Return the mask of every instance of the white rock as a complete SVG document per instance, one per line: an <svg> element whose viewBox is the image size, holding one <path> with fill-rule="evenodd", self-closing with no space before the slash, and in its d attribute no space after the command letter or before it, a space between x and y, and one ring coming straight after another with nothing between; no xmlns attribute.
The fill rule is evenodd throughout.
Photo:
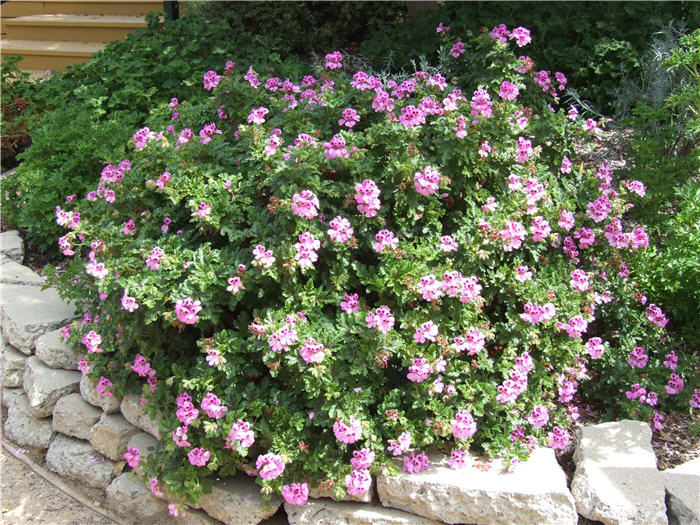
<svg viewBox="0 0 700 525"><path fill-rule="evenodd" d="M50 470L60 475L96 488L105 489L110 483L114 477L114 462L103 457L93 449L88 442L57 434L46 455L46 464Z"/></svg>
<svg viewBox="0 0 700 525"><path fill-rule="evenodd" d="M137 428L133 426L120 414L102 414L100 420L91 428L89 440L91 444L98 452L115 461L121 461L127 449L127 444L130 438L139 432Z"/></svg>
<svg viewBox="0 0 700 525"><path fill-rule="evenodd" d="M161 437L158 428L158 420L153 420L145 408L139 402L139 396L132 394L126 394L122 400L120 406L121 412L125 419L133 425L146 432L158 439Z"/></svg>
<svg viewBox="0 0 700 525"><path fill-rule="evenodd" d="M186 508L184 517L181 515L176 518L169 517L163 525L222 525L222 522L211 517L202 511L190 508Z"/></svg>
<svg viewBox="0 0 700 525"><path fill-rule="evenodd" d="M23 242L17 231L13 230L0 233L0 253L9 259L17 263L21 263L24 256L24 249Z"/></svg>
<svg viewBox="0 0 700 525"><path fill-rule="evenodd" d="M338 502L328 499L309 499L306 504L299 506L284 503L290 525L304 525L308 524L323 525L439 525L441 522L421 517L398 510L354 502Z"/></svg>
<svg viewBox="0 0 700 525"><path fill-rule="evenodd" d="M31 354L37 338L46 333L64 325L75 317L75 310L74 306L62 300L55 289L51 288L44 290L36 286L6 284L2 283L0 287L0 296L2 300L0 307L0 320L3 335L11 345L26 354Z"/></svg>
<svg viewBox="0 0 700 525"><path fill-rule="evenodd" d="M656 468L656 460L651 444L651 432L646 422L626 420L584 427L577 432L577 441L574 456L576 468L571 487L578 513L588 519L610 524L642 523L646 525L667 524L663 478Z"/></svg>
<svg viewBox="0 0 700 525"><path fill-rule="evenodd" d="M240 476L215 482L210 493L202 495L198 503L205 512L216 519L223 521L226 525L256 525L261 521L273 515L282 503L281 499L274 495L268 500L263 499L259 486L249 479Z"/></svg>
<svg viewBox="0 0 700 525"><path fill-rule="evenodd" d="M431 468L418 474L381 475L377 480L377 490L382 504L429 518L449 523L530 524L577 524L577 518L573 500L567 488L565 475L559 466L551 449L541 448L534 451L528 461L518 464L511 473L506 473L500 460L490 461L488 470L470 466L456 471L446 466L446 458L431 458Z"/></svg>
<svg viewBox="0 0 700 525"><path fill-rule="evenodd" d="M375 492L375 483L373 479L369 488L368 491L358 496L348 494L344 494L342 498L337 501L344 501L366 503L371 502ZM332 489L330 490L317 487L313 487L309 489L309 499L315 499L328 498L335 499Z"/></svg>
<svg viewBox="0 0 700 525"><path fill-rule="evenodd" d="M35 356L31 356L26 361L24 374L23 387L28 397L30 407L36 417L47 417L51 415L56 403L60 398L78 390L81 375L78 371L56 370L49 368Z"/></svg>
<svg viewBox="0 0 700 525"><path fill-rule="evenodd" d="M101 410L89 404L83 400L79 393L73 393L58 400L53 411L53 430L69 436L87 440L90 436L90 432L93 426L99 421L102 414Z"/></svg>
<svg viewBox="0 0 700 525"><path fill-rule="evenodd" d="M2 407L7 408L10 406L18 399L24 398L26 403L26 395L22 388L2 388Z"/></svg>
<svg viewBox="0 0 700 525"><path fill-rule="evenodd" d="M37 274L29 268L13 261L6 261L0 265L0 282L7 284L21 285L38 286L42 286L47 283L44 278Z"/></svg>
<svg viewBox="0 0 700 525"><path fill-rule="evenodd" d="M154 496L149 489L141 480L131 473L124 473L113 480L106 490L106 504L122 517L132 522L142 522L151 523L162 519L166 519L169 515L167 502Z"/></svg>
<svg viewBox="0 0 700 525"><path fill-rule="evenodd" d="M0 340L0 345L2 348L2 354L0 357L0 368L2 372L2 386L10 388L22 387L25 363L27 356L6 344Z"/></svg>
<svg viewBox="0 0 700 525"><path fill-rule="evenodd" d="M28 400L25 395L21 395L14 398L8 408L8 413L4 428L5 435L10 439L19 445L24 446L36 447L44 449L49 447L54 433L51 424L51 418L39 419L34 416L29 406Z"/></svg>
<svg viewBox="0 0 700 525"><path fill-rule="evenodd" d="M664 471L663 474L668 500L669 522L673 525L700 525L700 457L668 470Z"/></svg>
<svg viewBox="0 0 700 525"><path fill-rule="evenodd" d="M37 339L35 347L35 355L51 368L58 368L75 371L79 363L80 354L73 345L66 343L59 329L43 335Z"/></svg>
<svg viewBox="0 0 700 525"><path fill-rule="evenodd" d="M80 393L84 400L91 404L100 408L106 413L109 414L115 413L119 411L121 401L121 397L114 395L107 397L101 395L96 389L97 381L89 378L87 374L83 374L79 386Z"/></svg>

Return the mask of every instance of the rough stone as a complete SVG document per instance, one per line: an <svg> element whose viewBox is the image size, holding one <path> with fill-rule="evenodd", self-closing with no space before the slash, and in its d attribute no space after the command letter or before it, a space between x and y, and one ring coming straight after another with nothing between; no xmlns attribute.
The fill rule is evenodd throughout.
<svg viewBox="0 0 700 525"><path fill-rule="evenodd" d="M567 488L565 475L559 466L551 449L542 448L534 450L528 460L517 465L511 473L506 472L501 461L497 460L485 464L478 460L471 466L456 471L447 466L445 457L432 457L430 469L417 474L400 474L396 476L381 475L377 481L378 494L383 505L400 509L411 513L449 523L525 524L539 523L558 524L577 524L577 518L573 499Z"/></svg>
<svg viewBox="0 0 700 525"><path fill-rule="evenodd" d="M126 394L122 400L120 405L121 413L131 424L148 433L157 439L161 437L158 427L158 420L152 420L149 414L139 402L139 396L132 394Z"/></svg>
<svg viewBox="0 0 700 525"><path fill-rule="evenodd" d="M109 414L115 413L119 411L121 401L121 397L115 395L108 397L103 396L96 391L97 381L89 378L86 374L83 374L79 384L80 393L84 400L91 404L100 408L106 413Z"/></svg>
<svg viewBox="0 0 700 525"><path fill-rule="evenodd" d="M35 347L35 355L51 368L58 368L75 371L79 363L80 354L73 345L65 343L60 329L58 329L43 335L37 339Z"/></svg>
<svg viewBox="0 0 700 525"><path fill-rule="evenodd" d="M24 247L23 242L17 231L13 230L0 233L0 253L12 261L18 263L22 262L24 255Z"/></svg>
<svg viewBox="0 0 700 525"><path fill-rule="evenodd" d="M700 525L700 457L663 472L663 477L666 489L669 519L670 525Z"/></svg>
<svg viewBox="0 0 700 525"><path fill-rule="evenodd" d="M140 432L137 428L133 426L120 414L102 414L99 421L91 428L89 440L91 444L98 452L115 461L121 461L127 450L127 444L132 436Z"/></svg>
<svg viewBox="0 0 700 525"><path fill-rule="evenodd" d="M78 390L81 375L78 371L55 370L48 367L35 356L31 356L26 361L23 384L23 388L27 394L30 407L37 418L46 417L51 415L56 403L60 398Z"/></svg>
<svg viewBox="0 0 700 525"><path fill-rule="evenodd" d="M113 480L106 490L106 504L122 517L126 518L133 522L141 521L149 524L162 519L165 520L169 514L167 502L153 495L150 490L141 480L131 473L124 473Z"/></svg>
<svg viewBox="0 0 700 525"><path fill-rule="evenodd" d="M111 482L114 477L114 462L99 455L88 442L57 434L46 455L46 464L50 470L60 475L99 489L105 489Z"/></svg>
<svg viewBox="0 0 700 525"><path fill-rule="evenodd" d="M2 406L7 408L13 404L17 399L26 398L26 394L22 388L2 388Z"/></svg>
<svg viewBox="0 0 700 525"><path fill-rule="evenodd" d="M421 517L398 510L354 502L338 502L328 499L309 499L306 504L299 506L284 503L290 525L304 525L312 523L316 525L439 525L441 522Z"/></svg>
<svg viewBox="0 0 700 525"><path fill-rule="evenodd" d="M170 525L174 523L178 525L222 525L222 522L211 517L202 511L189 508L185 509L185 516L181 515L174 519L170 518L162 525Z"/></svg>
<svg viewBox="0 0 700 525"><path fill-rule="evenodd" d="M361 495L357 496L346 494L338 501L358 502L365 503L371 502L375 492L375 484L373 479L368 491ZM314 487L309 489L309 500L314 499L329 498L334 499L333 491L316 487Z"/></svg>
<svg viewBox="0 0 700 525"><path fill-rule="evenodd" d="M657 470L655 457L651 444L651 432L646 422L627 420L583 427L577 433L577 441L574 457L576 468L571 487L578 511L583 517L608 524L642 523L649 525L667 523L663 477Z"/></svg>
<svg viewBox="0 0 700 525"><path fill-rule="evenodd" d="M259 486L249 479L240 476L215 482L210 493L200 496L199 504L205 512L216 519L223 521L227 525L256 525L261 521L273 515L281 505L282 501L279 497L273 495L267 502L263 497Z"/></svg>
<svg viewBox="0 0 700 525"><path fill-rule="evenodd" d="M6 436L19 445L34 447L45 449L49 447L54 433L49 418L42 419L36 418L33 414L26 396L22 395L15 398L8 407L8 412L4 430Z"/></svg>
<svg viewBox="0 0 700 525"><path fill-rule="evenodd" d="M0 305L0 320L3 335L11 345L26 354L32 353L36 339L45 333L60 327L64 325L75 317L75 309L73 305L62 300L55 289L51 288L43 290L37 286L6 284L2 283L0 287L0 295L3 299Z"/></svg>
<svg viewBox="0 0 700 525"><path fill-rule="evenodd" d="M102 414L101 410L89 404L83 400L79 393L74 393L59 399L54 408L53 413L53 430L63 434L81 439L88 440L90 436L90 432L93 426L99 421Z"/></svg>
<svg viewBox="0 0 700 525"><path fill-rule="evenodd" d="M42 286L47 283L44 278L37 274L29 268L13 261L6 261L0 265L0 282L7 284L37 286Z"/></svg>
<svg viewBox="0 0 700 525"><path fill-rule="evenodd" d="M158 441L150 435L144 432L138 432L129 438L127 445L127 449L133 447L138 449L142 461L155 450ZM135 470L137 474L142 475L143 465L141 461Z"/></svg>
<svg viewBox="0 0 700 525"><path fill-rule="evenodd" d="M26 355L7 345L0 341L0 345L2 354L0 358L0 368L2 372L2 386L10 388L14 388L22 386Z"/></svg>

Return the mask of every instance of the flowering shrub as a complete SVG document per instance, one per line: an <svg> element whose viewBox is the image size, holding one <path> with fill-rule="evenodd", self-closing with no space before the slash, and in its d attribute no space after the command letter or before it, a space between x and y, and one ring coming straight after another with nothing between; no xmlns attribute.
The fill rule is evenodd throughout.
<svg viewBox="0 0 700 525"><path fill-rule="evenodd" d="M624 384L640 386L620 402L643 416L677 401L697 407L698 397L684 371L690 366L667 356L676 368L643 373L661 358L665 314L644 301L632 280L633 266L649 244L644 226L625 224L624 213L642 196L617 181L608 165L588 166L574 158L572 139L592 143L601 132L595 120L579 118L576 108L559 108L557 97L565 75L538 71L523 53L531 37L526 29L503 26L468 43L474 54L454 52L440 70L418 71L409 78L380 78L363 71L346 74L341 52L329 53L315 71L298 81L264 78L248 65L222 64L222 71L204 75L203 88L212 92L211 105L193 107L173 99L170 110L179 116L158 115L134 134L129 159L105 167L94 190L56 211L56 221L68 229L58 245L73 261L59 280L63 293L84 306L84 320L64 329L67 336L86 350L80 368L99 380L106 395L136 390L147 410L162 413L160 450L143 461L154 492L165 482L175 494L196 498L216 474L229 475L241 470L294 505L305 503L310 487L321 486L339 495L365 493L377 472L397 469L391 458L402 459L405 472L420 472L430 465L425 449L437 447L450 454L454 469L466 465L468 448L517 459L538 443L563 449L568 439L565 429L578 415L573 401L593 366L597 374L625 362ZM470 74L471 84L449 72L469 69L467 58L486 66ZM462 47L445 39L445 50Z"/></svg>

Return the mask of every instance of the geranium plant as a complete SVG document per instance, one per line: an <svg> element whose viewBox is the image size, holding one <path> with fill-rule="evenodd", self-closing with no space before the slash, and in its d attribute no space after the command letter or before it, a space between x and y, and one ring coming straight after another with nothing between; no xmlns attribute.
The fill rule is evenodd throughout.
<svg viewBox="0 0 700 525"><path fill-rule="evenodd" d="M450 455L454 469L467 464L469 449L518 460L537 444L563 449L568 439L566 428L577 415L573 401L590 365L604 358L632 360L631 375L657 353L666 318L657 305L643 305L629 274L650 241L643 226L625 224L624 213L644 196L644 187L635 181L617 181L609 165L585 165L574 157L573 140L592 144L601 132L599 124L558 103L567 78L560 72L535 71L533 61L520 54L531 38L527 29L500 26L467 42L445 41L440 66L399 78L381 78L364 71L346 72L342 53L335 52L302 79L280 79L231 62L203 76L203 89L211 91L211 104L193 107L175 99L134 135L129 157L105 167L94 190L56 210L57 221L68 228L58 245L73 261L59 280L63 293L84 306L84 320L66 328L66 336L86 350L80 369L96 378L105 396L135 390L150 413L161 412L164 437L145 465L155 493L164 483L176 494L196 499L214 477L243 471L292 504L305 503L310 487L328 488L337 496L365 493L376 473L396 471L395 457L409 473L428 468L427 449L438 448ZM683 384L681 363L671 389L627 400L636 411L662 407L668 398L698 403L699 394Z"/></svg>

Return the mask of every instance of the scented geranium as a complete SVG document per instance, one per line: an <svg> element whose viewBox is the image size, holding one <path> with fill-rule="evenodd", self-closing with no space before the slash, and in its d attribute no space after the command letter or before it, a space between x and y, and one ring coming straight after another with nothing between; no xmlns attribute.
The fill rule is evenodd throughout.
<svg viewBox="0 0 700 525"><path fill-rule="evenodd" d="M283 495L290 504L304 504L308 487L331 486L335 497L363 493L379 472L422 471L428 464L424 444L449 452L455 469L468 463L467 442L494 455L523 459L535 445L563 447L567 428L578 415L573 401L589 395L626 417L651 418L672 407L694 407L698 386L693 359L661 339L675 320L634 280L655 239L643 224L629 220L630 201L647 193L643 185L615 172L610 164L584 161L577 152L594 146L604 128L558 98L567 77L541 68L518 50L533 38L527 28L499 26L472 39L455 40L443 31L442 64L397 77L354 70L339 52L330 53L310 71L291 74L280 68L261 78L253 67L234 68L227 59L201 77L207 103L194 106L174 91L178 103L155 109L141 130L129 130L128 153L95 173L95 185L84 196L72 189L54 218L66 230L57 242L69 261L58 281L62 293L84 313L64 333L84 351L79 365L106 395L134 394L148 413L159 417L163 443L139 465L157 488L168 480L170 491L194 501L209 483L206 478L243 472L256 479L266 493Z"/></svg>

